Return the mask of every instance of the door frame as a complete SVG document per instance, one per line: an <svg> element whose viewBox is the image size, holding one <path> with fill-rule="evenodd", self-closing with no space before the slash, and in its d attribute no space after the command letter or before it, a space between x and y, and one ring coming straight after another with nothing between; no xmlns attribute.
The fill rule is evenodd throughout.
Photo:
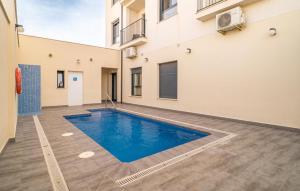
<svg viewBox="0 0 300 191"><path fill-rule="evenodd" d="M117 101L117 96L118 98L117 93L117 73L115 72L113 73L111 73L111 82L112 86L111 89L112 87L111 91L112 91L111 93L112 101ZM116 94L116 98L115 96Z"/></svg>

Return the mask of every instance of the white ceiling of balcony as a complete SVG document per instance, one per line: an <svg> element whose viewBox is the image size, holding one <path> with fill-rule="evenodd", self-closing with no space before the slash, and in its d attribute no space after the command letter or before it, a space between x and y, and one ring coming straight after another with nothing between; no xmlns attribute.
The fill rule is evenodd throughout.
<svg viewBox="0 0 300 191"><path fill-rule="evenodd" d="M124 0L120 2L124 3L123 4L123 5L132 10L136 12L138 12L145 8L145 0Z"/></svg>

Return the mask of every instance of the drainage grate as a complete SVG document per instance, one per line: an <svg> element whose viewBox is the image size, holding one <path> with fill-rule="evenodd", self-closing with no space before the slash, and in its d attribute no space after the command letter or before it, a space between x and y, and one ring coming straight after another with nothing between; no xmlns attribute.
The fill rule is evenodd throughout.
<svg viewBox="0 0 300 191"><path fill-rule="evenodd" d="M193 156L207 149L230 140L232 138L236 136L236 134L234 134L230 133L230 134L213 142L209 143L205 145L190 151L186 153L173 158L158 164L154 166L136 173L132 175L116 180L115 183L122 187L133 182L150 175L169 166L170 166L183 160Z"/></svg>
<svg viewBox="0 0 300 191"><path fill-rule="evenodd" d="M35 114L33 117L36 128L36 129L40 142L44 156L48 171L53 188L54 191L69 191L69 190L57 161L51 147L45 134L42 126L39 121L38 117Z"/></svg>

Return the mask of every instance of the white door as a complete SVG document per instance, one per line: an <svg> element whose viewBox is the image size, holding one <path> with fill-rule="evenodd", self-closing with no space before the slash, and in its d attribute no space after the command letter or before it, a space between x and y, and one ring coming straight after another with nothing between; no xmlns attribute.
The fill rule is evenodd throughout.
<svg viewBox="0 0 300 191"><path fill-rule="evenodd" d="M82 73L78 72L69 72L68 77L68 104L69 106L82 105L83 103L83 84Z"/></svg>

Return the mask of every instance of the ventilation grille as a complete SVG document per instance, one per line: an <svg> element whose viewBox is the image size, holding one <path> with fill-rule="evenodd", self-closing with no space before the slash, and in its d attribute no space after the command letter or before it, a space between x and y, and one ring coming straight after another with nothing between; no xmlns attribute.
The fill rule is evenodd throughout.
<svg viewBox="0 0 300 191"><path fill-rule="evenodd" d="M218 20L218 24L220 28L221 26L222 28L230 25L231 23L231 14L229 13L224 13L226 14L221 15Z"/></svg>

